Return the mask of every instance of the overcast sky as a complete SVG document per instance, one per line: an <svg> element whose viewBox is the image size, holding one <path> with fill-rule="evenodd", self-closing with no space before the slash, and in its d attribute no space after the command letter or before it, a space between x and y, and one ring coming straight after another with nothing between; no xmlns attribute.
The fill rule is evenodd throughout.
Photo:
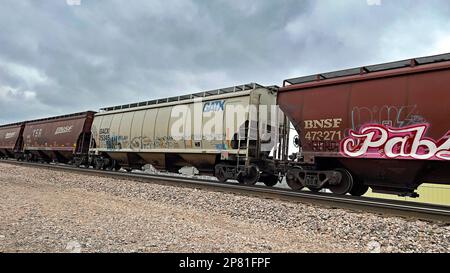
<svg viewBox="0 0 450 273"><path fill-rule="evenodd" d="M415 57L450 52L450 0L258 0L173 0L154 1L150 0L81 0L79 5L67 5L78 0L2 0L0 4L0 124L4 123L88 110L97 110L102 107L190 93L251 82L267 85L281 85L283 79L346 68Z"/></svg>

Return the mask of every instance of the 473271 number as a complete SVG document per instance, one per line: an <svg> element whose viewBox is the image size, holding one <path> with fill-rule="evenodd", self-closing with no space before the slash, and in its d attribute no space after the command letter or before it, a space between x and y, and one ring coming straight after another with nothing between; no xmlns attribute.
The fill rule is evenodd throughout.
<svg viewBox="0 0 450 273"><path fill-rule="evenodd" d="M342 135L341 131L307 131L305 135L305 139L309 141L338 141L342 139Z"/></svg>

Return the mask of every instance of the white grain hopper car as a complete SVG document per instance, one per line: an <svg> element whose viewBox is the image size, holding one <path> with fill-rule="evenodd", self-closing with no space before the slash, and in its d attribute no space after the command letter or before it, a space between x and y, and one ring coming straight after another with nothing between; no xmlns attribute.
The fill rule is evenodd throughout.
<svg viewBox="0 0 450 273"><path fill-rule="evenodd" d="M285 116L281 113L276 111L277 87L266 87L253 83L233 87L150 101L105 108L95 115L92 130L92 136L90 152L92 161L97 168L126 168L127 170L138 169L147 164L151 164L154 168L175 172L186 166L196 167L201 173L214 173L219 180L236 179L242 183L253 184L260 181L273 186L280 178L276 172L275 159L285 156L287 152L287 145L283 145L288 139Z"/></svg>

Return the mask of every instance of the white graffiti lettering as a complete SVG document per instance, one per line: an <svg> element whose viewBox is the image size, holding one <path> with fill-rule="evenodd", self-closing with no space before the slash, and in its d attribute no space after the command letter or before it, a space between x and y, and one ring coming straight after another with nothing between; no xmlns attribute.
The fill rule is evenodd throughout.
<svg viewBox="0 0 450 273"><path fill-rule="evenodd" d="M359 132L351 131L349 136L341 141L341 152L344 156L351 157L381 158L400 159L442 160L450 160L450 131L437 141L425 136L429 126L428 124L421 124L400 128L394 128L378 124L368 125L361 128Z"/></svg>

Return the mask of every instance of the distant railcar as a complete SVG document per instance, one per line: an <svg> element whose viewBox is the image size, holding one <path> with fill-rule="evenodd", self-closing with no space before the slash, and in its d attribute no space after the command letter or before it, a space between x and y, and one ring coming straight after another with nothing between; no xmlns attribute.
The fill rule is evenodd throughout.
<svg viewBox="0 0 450 273"><path fill-rule="evenodd" d="M24 129L24 122L9 124L0 126L0 157L5 158L18 158L22 150L23 140L22 134Z"/></svg>
<svg viewBox="0 0 450 273"><path fill-rule="evenodd" d="M24 159L32 161L40 161L49 162L54 161L64 163L72 162L78 165L84 163L86 163L91 134L91 126L95 112L90 111L29 121L26 122L23 132L23 153Z"/></svg>
<svg viewBox="0 0 450 273"><path fill-rule="evenodd" d="M397 194L416 197L415 190L423 182L450 184L450 54L440 55L328 73L286 80L278 95L278 104L292 122L299 135L300 150L297 158L299 167L290 169L287 175L288 183L295 189L306 187L315 190L330 188L334 193L360 195L366 192L369 185L374 192Z"/></svg>
<svg viewBox="0 0 450 273"><path fill-rule="evenodd" d="M279 115L261 114L258 109L262 106L269 110L276 105L276 88L264 87L255 83L193 94L127 105L105 108L95 115L92 131L92 146L90 150L97 168L116 168L138 169L148 163L157 168L175 172L184 166L194 166L202 173L215 173L219 180L236 179L244 183L253 184L260 180L270 185L278 183L278 175L269 154L275 143L263 152L261 140L258 135L258 124L266 123L272 133L281 128L270 127L271 119L279 119ZM252 105L256 111L245 111L236 115L231 109L250 109ZM178 130L173 130L179 127L183 133L178 136ZM243 137L238 137L239 131L243 133ZM182 117L181 112L187 114Z"/></svg>

